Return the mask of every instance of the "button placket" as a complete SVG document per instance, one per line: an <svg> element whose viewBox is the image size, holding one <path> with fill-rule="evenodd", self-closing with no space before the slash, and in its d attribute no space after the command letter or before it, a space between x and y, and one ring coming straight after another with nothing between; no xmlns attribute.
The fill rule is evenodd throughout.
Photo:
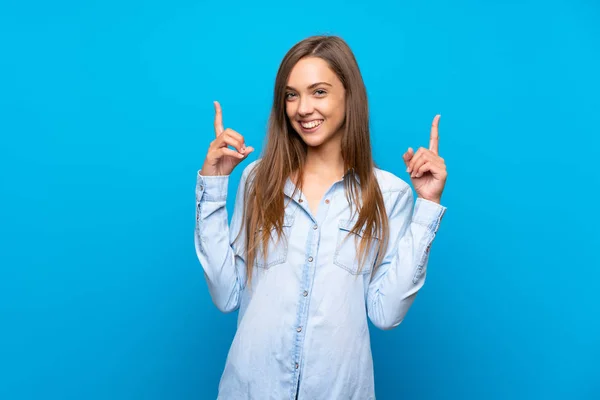
<svg viewBox="0 0 600 400"><path fill-rule="evenodd" d="M306 319L307 317L308 309L307 305L310 298L308 298L311 278L308 276L308 282L303 282L306 288L306 289L302 291L299 306L303 307L304 312L298 322L298 326L295 328L298 335L299 341L298 346L302 347L304 335L302 333L304 328L302 323L307 323ZM312 237L310 249L306 255L307 267L311 273L314 273L314 268L309 268L308 265L315 263L315 256L308 254L315 254L315 252L318 247L320 232L318 232L318 224L313 222L312 228L314 232L308 235ZM298 354L295 358L296 358L295 368L298 369L301 358ZM300 198L298 201L302 202Z"/></svg>

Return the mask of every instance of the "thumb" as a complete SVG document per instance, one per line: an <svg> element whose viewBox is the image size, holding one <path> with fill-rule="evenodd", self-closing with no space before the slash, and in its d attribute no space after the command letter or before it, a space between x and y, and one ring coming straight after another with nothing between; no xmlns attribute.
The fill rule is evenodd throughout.
<svg viewBox="0 0 600 400"><path fill-rule="evenodd" d="M246 159L254 150L254 148L250 146L247 146L243 157L239 158L234 157L233 160L234 165L236 166Z"/></svg>
<svg viewBox="0 0 600 400"><path fill-rule="evenodd" d="M243 159L247 158L254 150L255 149L251 146L247 147L246 148L246 149L244 153L244 157Z"/></svg>
<svg viewBox="0 0 600 400"><path fill-rule="evenodd" d="M403 155L402 157L404 161L406 166L408 166L409 163L412 158L412 154L411 150L413 149L409 148Z"/></svg>

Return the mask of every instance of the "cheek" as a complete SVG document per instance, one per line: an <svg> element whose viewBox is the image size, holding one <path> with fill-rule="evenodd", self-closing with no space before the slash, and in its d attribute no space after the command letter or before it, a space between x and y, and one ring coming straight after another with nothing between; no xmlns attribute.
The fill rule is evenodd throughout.
<svg viewBox="0 0 600 400"><path fill-rule="evenodd" d="M331 103L329 109L329 116L337 121L341 120L344 118L345 114L345 106L343 102L340 102L342 103L336 101Z"/></svg>
<svg viewBox="0 0 600 400"><path fill-rule="evenodd" d="M286 102L285 106L286 114L291 120L293 120L296 113L296 108L292 102Z"/></svg>
<svg viewBox="0 0 600 400"><path fill-rule="evenodd" d="M328 98L326 102L322 106L322 111L324 115L332 119L338 120L339 119L343 119L345 114L345 106L344 99L335 98Z"/></svg>

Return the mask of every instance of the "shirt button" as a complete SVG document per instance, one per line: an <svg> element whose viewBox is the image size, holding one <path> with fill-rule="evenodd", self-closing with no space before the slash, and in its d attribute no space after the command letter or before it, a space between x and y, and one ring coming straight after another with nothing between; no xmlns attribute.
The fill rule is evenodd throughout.
<svg viewBox="0 0 600 400"><path fill-rule="evenodd" d="M199 189L202 191L203 189L204 191L204 189L203 185L200 185Z"/></svg>
<svg viewBox="0 0 600 400"><path fill-rule="evenodd" d="M304 291L303 294L304 297L307 297L308 293L308 291Z"/></svg>
<svg viewBox="0 0 600 400"><path fill-rule="evenodd" d="M303 201L304 200L300 198L299 201L299 203L302 203Z"/></svg>
<svg viewBox="0 0 600 400"><path fill-rule="evenodd" d="M302 331L302 327L298 327L297 330L297 332L301 332Z"/></svg>
<svg viewBox="0 0 600 400"><path fill-rule="evenodd" d="M329 198L328 200L327 198L325 201L326 204L329 204L330 202Z"/></svg>
<svg viewBox="0 0 600 400"><path fill-rule="evenodd" d="M308 260L310 262L314 261L313 260L313 257L309 257Z"/></svg>
<svg viewBox="0 0 600 400"><path fill-rule="evenodd" d="M316 223L313 227L314 230L317 230L318 229L318 225Z"/></svg>
<svg viewBox="0 0 600 400"><path fill-rule="evenodd" d="M297 362L295 365L295 369L298 369L299 368L299 364Z"/></svg>

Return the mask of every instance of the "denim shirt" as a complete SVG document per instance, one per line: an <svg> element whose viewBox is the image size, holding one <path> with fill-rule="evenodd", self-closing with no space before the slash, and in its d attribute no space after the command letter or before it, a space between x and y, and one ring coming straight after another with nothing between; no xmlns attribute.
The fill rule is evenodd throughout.
<svg viewBox="0 0 600 400"><path fill-rule="evenodd" d="M400 324L424 283L430 248L447 207L421 198L413 202L413 192L406 182L386 171L375 169L376 177L382 192L389 221L389 243L382 261L372 275L376 254L372 247L362 268L359 272L354 234L344 241L354 223L345 194L343 178L333 184L324 195L314 216L299 190L295 195L293 183L288 179L285 186L286 204L283 230L287 239L270 242L266 260L258 253L250 287L246 285L246 267L244 255L244 233L234 242L242 224L243 188L249 173L259 160L251 163L244 169L236 197L230 227L226 207L228 176L202 176L201 170L197 173L195 244L197 256L204 272L211 298L218 309L224 312L238 311L237 330L229 351L219 385L218 399L305 399L318 400L353 399L362 400L375 398L373 368L368 322L381 329L392 329Z"/></svg>

